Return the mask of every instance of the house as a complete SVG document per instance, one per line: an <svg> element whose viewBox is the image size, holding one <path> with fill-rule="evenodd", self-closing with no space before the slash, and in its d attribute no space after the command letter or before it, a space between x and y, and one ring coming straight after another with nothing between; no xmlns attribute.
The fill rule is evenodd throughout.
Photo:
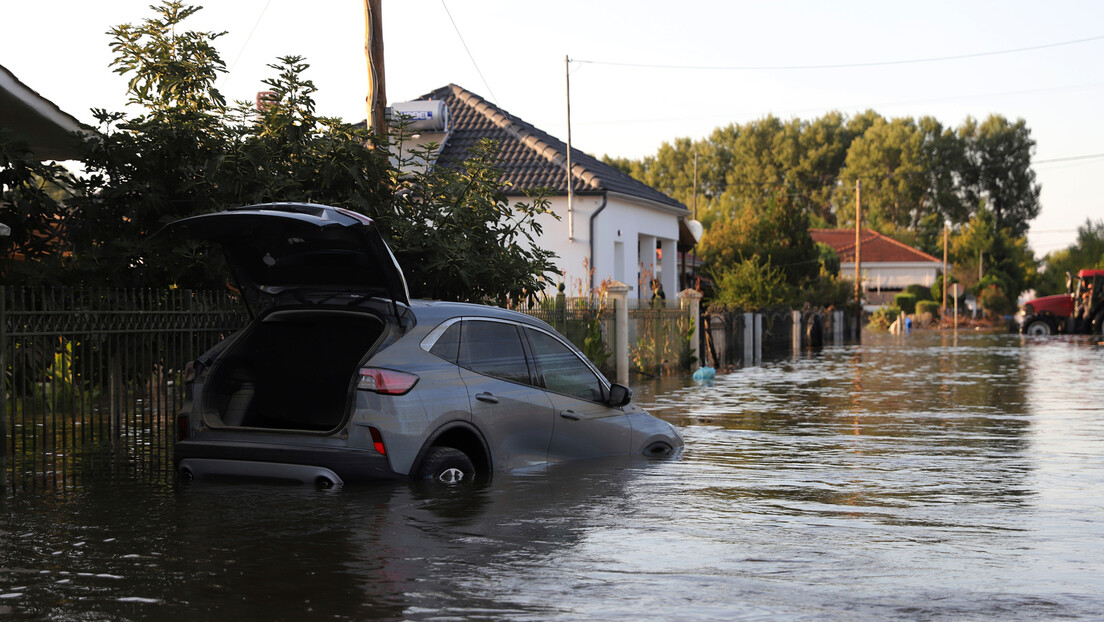
<svg viewBox="0 0 1104 622"><path fill-rule="evenodd" d="M861 268L865 298L869 306L876 307L892 302L893 296L913 284L931 287L943 268L943 261L873 230L863 229L861 235ZM854 229L811 229L810 233L814 241L826 244L836 251L840 259L840 275L852 279L855 272L856 234Z"/></svg>
<svg viewBox="0 0 1104 622"><path fill-rule="evenodd" d="M687 225L690 212L684 205L607 164L574 148L571 152L573 198L569 209L567 186L567 144L458 85L450 84L404 104L394 104L394 110L408 111L419 102L431 104L432 110L417 114L416 121L436 114L441 123L427 127L415 140L439 144L438 163L461 162L479 139L488 138L499 141L501 179L511 200L525 200L524 189L549 188L550 208L560 219L542 215L540 222L545 230L538 244L557 253L556 263L569 293L592 289L608 278L631 285L637 298L652 296L652 277L660 284L668 298L680 290L678 257L681 250L689 250L697 240L692 223Z"/></svg>
<svg viewBox="0 0 1104 622"><path fill-rule="evenodd" d="M80 157L80 141L73 133L84 131L77 120L24 84L6 68L0 66L0 130L9 131L15 138L25 141L38 160L72 160Z"/></svg>

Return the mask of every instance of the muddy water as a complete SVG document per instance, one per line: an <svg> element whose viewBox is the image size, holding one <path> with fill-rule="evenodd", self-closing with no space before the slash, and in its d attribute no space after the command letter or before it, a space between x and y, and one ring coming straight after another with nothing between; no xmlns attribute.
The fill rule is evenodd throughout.
<svg viewBox="0 0 1104 622"><path fill-rule="evenodd" d="M69 494L9 495L0 506L0 619L100 620L367 619L607 620L644 618L701 620L1006 619L1098 618L1104 613L1104 349L1090 341L1057 338L1028 341L1012 336L914 334L906 337L868 336L866 343L735 371L706 386L669 379L637 387L638 401L681 427L688 445L680 459L661 462L602 461L499 475L484 488L461 492L396 484L332 491L261 485L183 485L93 475Z"/></svg>

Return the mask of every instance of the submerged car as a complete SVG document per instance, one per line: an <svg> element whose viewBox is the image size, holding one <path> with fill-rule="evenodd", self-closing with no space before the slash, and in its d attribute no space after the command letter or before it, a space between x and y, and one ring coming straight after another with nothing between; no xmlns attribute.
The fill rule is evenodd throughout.
<svg viewBox="0 0 1104 622"><path fill-rule="evenodd" d="M251 206L183 219L169 226L191 237L222 245L231 272L253 316L251 322L188 365L188 399L179 417L173 464L184 479L218 476L244 476L319 483L325 487L372 479L406 477L459 483L495 471L575 459L611 456L668 456L684 444L676 428L632 404L630 388L609 382L573 345L542 321L517 312L482 305L411 300L400 267L370 218L344 209L311 204L278 203Z"/></svg>

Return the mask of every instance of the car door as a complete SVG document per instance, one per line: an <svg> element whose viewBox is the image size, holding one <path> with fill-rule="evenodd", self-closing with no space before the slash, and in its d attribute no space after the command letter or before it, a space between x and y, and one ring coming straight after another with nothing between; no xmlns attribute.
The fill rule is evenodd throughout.
<svg viewBox="0 0 1104 622"><path fill-rule="evenodd" d="M480 319L465 319L462 324L458 362L468 393L473 422L487 439L495 469L509 469L545 463L553 429L553 415L552 404L545 392L533 386L531 373L518 327L513 323Z"/></svg>
<svg viewBox="0 0 1104 622"><path fill-rule="evenodd" d="M527 327L524 331L531 349L539 385L545 389L554 409L552 439L548 453L549 462L571 459L621 455L629 455L633 429L623 408L607 406L607 385L594 370L578 353L559 338L545 331Z"/></svg>

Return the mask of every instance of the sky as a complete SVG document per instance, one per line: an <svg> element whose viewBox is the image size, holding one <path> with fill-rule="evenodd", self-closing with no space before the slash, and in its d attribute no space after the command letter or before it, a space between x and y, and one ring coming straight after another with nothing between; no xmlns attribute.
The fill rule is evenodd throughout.
<svg viewBox="0 0 1104 622"><path fill-rule="evenodd" d="M618 0L382 0L386 88L389 102L405 101L454 82L563 140L567 137L566 68L570 67L572 145L591 154L641 158L678 138L704 139L717 127L750 122L767 116L812 120L834 109L850 116L871 108L887 118L934 116L946 126L957 127L969 116L982 120L992 113L1025 121L1036 143L1033 165L1041 190L1041 210L1027 237L1038 257L1074 243L1078 225L1104 217L1100 192L1092 180L1104 178L1104 2L995 0L902 2L793 0L784 2ZM185 24L194 30L227 32L215 42L229 70L217 85L229 99L252 101L279 56L300 55L312 66L305 75L316 84L318 113L351 121L364 120L367 83L363 0L212 0ZM126 109L125 79L111 71L110 28L150 17L152 0L0 0L0 65L82 122L92 124L91 108Z"/></svg>

